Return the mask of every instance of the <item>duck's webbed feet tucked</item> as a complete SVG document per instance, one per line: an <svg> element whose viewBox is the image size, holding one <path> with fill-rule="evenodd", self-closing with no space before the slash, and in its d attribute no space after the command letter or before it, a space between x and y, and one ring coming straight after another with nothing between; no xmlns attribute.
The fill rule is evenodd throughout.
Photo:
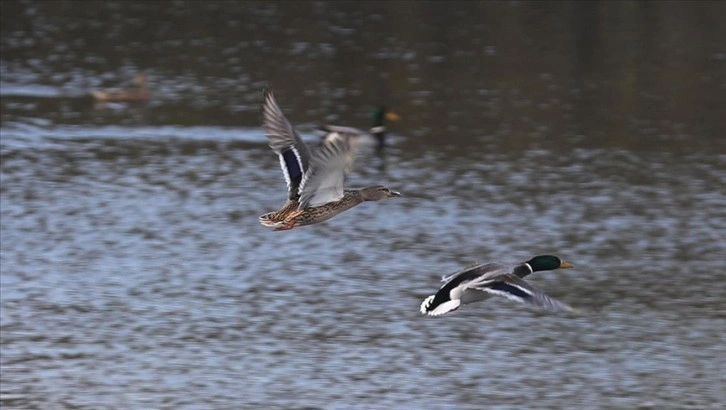
<svg viewBox="0 0 726 410"><path fill-rule="evenodd" d="M289 223L281 222L281 223L273 229L276 231L280 231L289 230L295 227L296 224L294 223Z"/></svg>

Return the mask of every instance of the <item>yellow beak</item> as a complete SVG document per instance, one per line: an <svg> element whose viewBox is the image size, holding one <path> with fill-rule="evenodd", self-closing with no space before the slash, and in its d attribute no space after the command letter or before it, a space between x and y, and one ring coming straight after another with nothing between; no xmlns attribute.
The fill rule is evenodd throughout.
<svg viewBox="0 0 726 410"><path fill-rule="evenodd" d="M385 117L386 120L389 121L394 122L400 120L401 117L397 114L394 112L388 111L390 112L386 112Z"/></svg>

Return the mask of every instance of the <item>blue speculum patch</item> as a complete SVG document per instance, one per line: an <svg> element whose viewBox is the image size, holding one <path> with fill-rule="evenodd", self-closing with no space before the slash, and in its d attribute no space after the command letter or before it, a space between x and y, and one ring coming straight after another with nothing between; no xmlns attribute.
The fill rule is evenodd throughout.
<svg viewBox="0 0 726 410"><path fill-rule="evenodd" d="M299 182L300 178L302 178L302 170L297 156L294 150L290 149L283 152L282 154L288 173L290 180L293 181Z"/></svg>
<svg viewBox="0 0 726 410"><path fill-rule="evenodd" d="M517 297L524 299L528 298L532 295L515 286L502 282L498 282L491 285L490 288L511 294Z"/></svg>

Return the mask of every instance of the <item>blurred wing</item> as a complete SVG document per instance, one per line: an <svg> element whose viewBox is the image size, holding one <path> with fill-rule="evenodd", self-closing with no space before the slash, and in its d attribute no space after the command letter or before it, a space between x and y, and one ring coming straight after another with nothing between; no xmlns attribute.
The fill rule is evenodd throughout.
<svg viewBox="0 0 726 410"><path fill-rule="evenodd" d="M460 282L467 281L466 286L469 287L474 288L483 283L488 283L491 278L508 274L510 271L510 266L494 262L493 263L479 264L473 264L464 268L463 269L448 276L442 277L441 281L447 284L450 282Z"/></svg>
<svg viewBox="0 0 726 410"><path fill-rule="evenodd" d="M369 134L368 132L352 127L331 125L325 125L319 128L326 133L337 133L345 135L353 136L357 136Z"/></svg>
<svg viewBox="0 0 726 410"><path fill-rule="evenodd" d="M281 166L288 189L288 199L296 199L299 194L299 189L305 172L309 165L310 155L309 150L284 115L275 100L271 89L266 88L264 92L263 115L263 128L267 136L269 145L279 157Z"/></svg>
<svg viewBox="0 0 726 410"><path fill-rule="evenodd" d="M351 170L355 156L354 145L347 139L339 139L321 146L315 153L310 163L310 167L304 176L300 189L300 208L313 207L339 200L344 196L344 182L347 175Z"/></svg>
<svg viewBox="0 0 726 410"><path fill-rule="evenodd" d="M552 311L576 311L573 308L555 299L548 296L541 291L533 287L520 278L513 274L508 274L490 280L477 286L471 284L467 284L467 288L475 289L504 297L522 303Z"/></svg>
<svg viewBox="0 0 726 410"><path fill-rule="evenodd" d="M375 142L375 137L368 132L356 128L343 126L329 125L325 125L318 128L326 133L324 135L321 140L326 144L338 139L352 139L356 144L370 142Z"/></svg>

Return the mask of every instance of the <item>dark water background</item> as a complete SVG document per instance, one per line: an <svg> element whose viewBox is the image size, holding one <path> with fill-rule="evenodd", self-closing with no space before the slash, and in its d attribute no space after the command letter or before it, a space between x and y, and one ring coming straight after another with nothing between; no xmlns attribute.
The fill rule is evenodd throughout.
<svg viewBox="0 0 726 410"><path fill-rule="evenodd" d="M1 3L0 242L0 407L12 409L722 409L726 400L726 35L726 2L237 2L5 1ZM257 216L284 203L284 182L260 127L261 88L269 82L285 112L312 144L314 127L324 121L366 128L373 105L384 102L404 118L391 126L391 143L382 159L363 149L349 181L352 186L383 183L404 193L403 198L361 206L320 225L274 233L257 224ZM583 316L544 313L494 298L438 319L419 315L419 302L438 288L440 276L476 261L516 262L551 252L574 262L577 268L533 275L530 282L551 295L590 312ZM147 104L93 103L87 91L126 82L143 70L154 94Z"/></svg>

